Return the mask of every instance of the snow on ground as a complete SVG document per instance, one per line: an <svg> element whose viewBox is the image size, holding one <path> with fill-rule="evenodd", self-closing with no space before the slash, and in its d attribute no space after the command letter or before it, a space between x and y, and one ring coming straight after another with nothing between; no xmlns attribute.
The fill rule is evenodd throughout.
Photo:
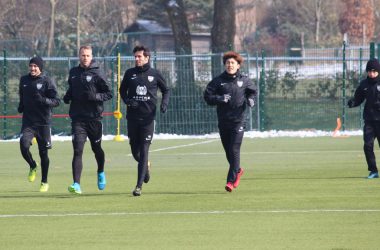
<svg viewBox="0 0 380 250"><path fill-rule="evenodd" d="M255 131L249 131L245 132L244 137L247 138L265 138L288 137L297 137L301 138L312 137L327 137L325 136L335 137L360 136L364 133L360 130L352 131L339 131L334 134L334 132L330 131L313 130L307 131L280 131L272 130L263 132ZM181 135L160 133L153 136L154 140L184 139L214 139L219 138L219 134L215 133L202 135ZM71 136L52 135L52 141L71 141ZM113 140L115 136L113 135L103 135L103 140ZM0 140L0 142L12 142L19 141L18 137L17 139L4 140ZM124 140L128 140L128 137L124 135L121 135Z"/></svg>

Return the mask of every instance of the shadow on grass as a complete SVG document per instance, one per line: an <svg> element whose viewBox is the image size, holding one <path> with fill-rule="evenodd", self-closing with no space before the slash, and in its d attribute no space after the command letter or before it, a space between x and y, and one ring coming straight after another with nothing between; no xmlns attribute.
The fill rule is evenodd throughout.
<svg viewBox="0 0 380 250"><path fill-rule="evenodd" d="M134 197L131 192L111 192L93 193L71 194L70 193L64 194L57 194L41 193L37 191L36 192L14 191L3 192L0 196L0 199L20 199L24 198L29 199L39 199L43 198L52 199L66 199L96 197L106 197L117 196ZM157 192L147 191L141 195L141 197L145 196L168 195L184 195L193 196L202 195L200 196L209 195L220 195L225 194L225 191L200 191L198 192L190 192L192 191L186 192L187 191L179 192L164 192L166 191L161 192ZM135 197L138 198L140 197Z"/></svg>

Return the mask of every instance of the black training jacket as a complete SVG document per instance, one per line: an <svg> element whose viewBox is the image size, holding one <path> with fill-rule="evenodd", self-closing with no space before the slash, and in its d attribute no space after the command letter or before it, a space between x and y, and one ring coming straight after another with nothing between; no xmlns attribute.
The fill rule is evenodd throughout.
<svg viewBox="0 0 380 250"><path fill-rule="evenodd" d="M72 121L83 121L102 120L102 113L104 109L103 102L109 100L113 97L112 93L107 83L106 77L100 69L98 63L93 60L88 68L84 68L79 65L70 70L68 81L69 87L64 97L64 103L70 103L69 114Z"/></svg>
<svg viewBox="0 0 380 250"><path fill-rule="evenodd" d="M23 126L41 126L50 125L51 123L52 108L60 105L60 101L57 97L57 93L56 86L52 79L43 72L39 76L35 77L31 76L30 74L22 76L19 83L19 102L18 111L23 114L22 122Z"/></svg>
<svg viewBox="0 0 380 250"><path fill-rule="evenodd" d="M156 114L157 98L157 92L159 88L162 94L162 100L161 105L168 105L170 92L166 82L159 71L150 67L149 62L142 67L136 67L126 70L120 88L120 95L125 104L128 100L132 100L138 103L137 107L128 106L126 119L139 120L154 120Z"/></svg>
<svg viewBox="0 0 380 250"><path fill-rule="evenodd" d="M230 75L225 72L218 76L213 79L207 86L204 92L204 98L206 102L210 105L217 105L217 113L219 124L230 123L244 122L245 118L245 111L247 107L247 99L250 98L254 99L257 91L255 86L248 77L243 75L239 71L234 75ZM231 95L231 99L226 103L221 100L223 100L222 95L227 94Z"/></svg>
<svg viewBox="0 0 380 250"><path fill-rule="evenodd" d="M380 76L373 79L368 77L360 82L360 84L356 90L354 96L353 100L354 102L352 107L359 106L365 99L365 103L363 115L364 120L373 120L380 121Z"/></svg>

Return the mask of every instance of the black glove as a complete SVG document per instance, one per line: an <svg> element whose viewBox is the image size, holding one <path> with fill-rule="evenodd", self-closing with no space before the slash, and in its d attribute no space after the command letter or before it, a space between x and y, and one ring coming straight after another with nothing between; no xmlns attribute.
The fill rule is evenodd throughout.
<svg viewBox="0 0 380 250"><path fill-rule="evenodd" d="M222 103L226 103L231 99L231 95L229 94L223 94L225 95L217 96L217 101Z"/></svg>
<svg viewBox="0 0 380 250"><path fill-rule="evenodd" d="M138 102L132 99L126 98L124 101L123 99L124 103L128 106L126 107L137 108L138 106Z"/></svg>
<svg viewBox="0 0 380 250"><path fill-rule="evenodd" d="M69 104L71 99L69 95L64 95L63 100L65 104Z"/></svg>
<svg viewBox="0 0 380 250"><path fill-rule="evenodd" d="M254 107L255 103L255 100L252 98L248 98L248 104L251 108Z"/></svg>
<svg viewBox="0 0 380 250"><path fill-rule="evenodd" d="M160 112L162 113L166 113L167 109L167 105L164 103L162 103L160 107Z"/></svg>
<svg viewBox="0 0 380 250"><path fill-rule="evenodd" d="M85 91L82 95L82 98L85 100L94 101L98 100L96 98L96 93L89 91Z"/></svg>
<svg viewBox="0 0 380 250"><path fill-rule="evenodd" d="M350 99L347 103L348 107L350 108L354 107L355 102L354 99Z"/></svg>
<svg viewBox="0 0 380 250"><path fill-rule="evenodd" d="M23 113L24 108L23 105L19 105L17 110L18 110L19 113Z"/></svg>
<svg viewBox="0 0 380 250"><path fill-rule="evenodd" d="M41 104L45 104L46 102L46 98L42 96L39 92L36 92L35 96L34 97L37 102Z"/></svg>

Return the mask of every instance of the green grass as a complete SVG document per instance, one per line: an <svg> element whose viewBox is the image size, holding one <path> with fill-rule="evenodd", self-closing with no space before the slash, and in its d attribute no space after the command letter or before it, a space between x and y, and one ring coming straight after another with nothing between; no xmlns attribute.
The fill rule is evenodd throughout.
<svg viewBox="0 0 380 250"><path fill-rule="evenodd" d="M55 142L50 154L51 166L49 177L50 189L48 193L39 193L39 174L35 183L28 183L27 178L28 169L19 152L18 142L0 142L2 157L0 172L2 186L0 193L0 235L1 249L335 249L379 249L380 221L380 179L368 180L364 178L367 174L361 137L338 138L323 137L319 138L293 138L245 139L242 147L241 164L245 169L239 188L230 193L224 191L227 163L219 140L212 140L208 143L197 144L208 140L156 140L152 143L150 158L153 164L151 182L143 187L142 197L133 197L131 192L135 185L137 173L136 163L131 156L128 142L103 141L107 159L106 169L108 185L104 191L97 191L95 160L87 142L84 155L84 171L82 175L82 195L77 196L67 193L67 186L72 183L71 166L72 149L71 142ZM198 145L173 148L194 143ZM37 156L35 145L32 153Z"/></svg>

